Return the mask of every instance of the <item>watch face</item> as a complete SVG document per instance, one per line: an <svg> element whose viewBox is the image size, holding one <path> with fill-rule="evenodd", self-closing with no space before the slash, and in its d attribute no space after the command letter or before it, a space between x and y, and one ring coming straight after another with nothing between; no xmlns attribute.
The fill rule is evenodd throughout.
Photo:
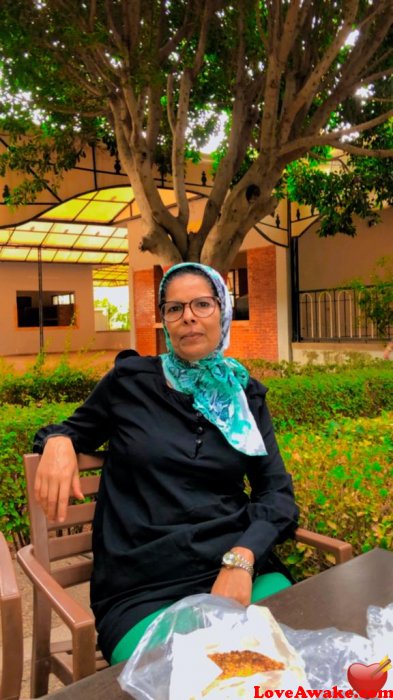
<svg viewBox="0 0 393 700"><path fill-rule="evenodd" d="M233 552L228 552L224 554L223 559L223 563L228 566L234 565L236 558Z"/></svg>

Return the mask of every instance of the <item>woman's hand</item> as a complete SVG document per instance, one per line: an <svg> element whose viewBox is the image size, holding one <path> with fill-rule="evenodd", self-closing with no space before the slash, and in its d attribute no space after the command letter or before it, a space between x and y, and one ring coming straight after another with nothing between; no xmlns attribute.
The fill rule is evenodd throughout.
<svg viewBox="0 0 393 700"><path fill-rule="evenodd" d="M211 590L211 594L232 598L247 607L251 603L252 583L252 578L249 572L244 569L238 568L227 568L223 567L220 571L215 581ZM253 552L247 548L241 547L233 547L231 551L236 552L249 561L253 566L255 559Z"/></svg>
<svg viewBox="0 0 393 700"><path fill-rule="evenodd" d="M66 519L69 498L71 494L78 499L84 498L80 485L77 457L71 439L64 436L54 436L47 440L37 471L34 488L36 500L40 503L48 519L62 522Z"/></svg>

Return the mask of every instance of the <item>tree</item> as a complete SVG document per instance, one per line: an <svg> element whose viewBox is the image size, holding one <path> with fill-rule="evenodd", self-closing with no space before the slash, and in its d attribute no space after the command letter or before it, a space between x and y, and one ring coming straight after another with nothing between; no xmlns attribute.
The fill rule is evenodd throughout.
<svg viewBox="0 0 393 700"><path fill-rule="evenodd" d="M391 0L240 0L108 0L3 0L0 41L3 93L3 126L15 139L2 161L2 167L34 168L36 174L16 193L8 195L9 202L32 196L44 183L49 168L59 173L80 158L84 144L102 140L118 153L122 167L131 181L146 229L141 248L159 255L164 264L198 259L226 272L251 226L273 211L290 174L290 166L313 152L317 157L326 146L343 149L355 157L391 158L393 154L392 133L393 14ZM197 151L215 121L224 113L227 118L227 136L198 232L188 231L189 207L186 195L185 164L191 150ZM154 176L155 164L171 173L179 211L174 215L162 203ZM388 124L390 137L382 145L372 145L377 127ZM355 95L362 88L363 101Z"/></svg>
<svg viewBox="0 0 393 700"><path fill-rule="evenodd" d="M130 319L128 311L123 311L106 297L104 298L95 300L94 305L95 309L101 311L107 320L107 325L109 330L130 330Z"/></svg>

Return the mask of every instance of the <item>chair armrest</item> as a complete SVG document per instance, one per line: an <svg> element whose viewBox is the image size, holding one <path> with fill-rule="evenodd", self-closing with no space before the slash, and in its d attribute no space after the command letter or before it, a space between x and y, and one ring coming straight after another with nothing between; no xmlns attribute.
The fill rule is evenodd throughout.
<svg viewBox="0 0 393 700"><path fill-rule="evenodd" d="M15 698L19 697L22 682L23 664L23 638L22 615L21 597L18 587L15 572L8 545L2 533L0 532L0 601L2 640L2 671L0 681L0 697Z"/></svg>
<svg viewBox="0 0 393 700"><path fill-rule="evenodd" d="M320 550L332 553L335 558L336 565L337 564L345 562L351 559L353 555L352 549L352 545L344 541L321 534L310 531L299 527L295 532L295 541L312 546Z"/></svg>
<svg viewBox="0 0 393 700"><path fill-rule="evenodd" d="M73 631L77 629L90 626L94 631L94 620L92 614L80 605L53 577L38 561L34 555L34 550L32 545L28 545L17 551L17 558L19 563L26 574L32 582L50 601L54 610L68 627Z"/></svg>

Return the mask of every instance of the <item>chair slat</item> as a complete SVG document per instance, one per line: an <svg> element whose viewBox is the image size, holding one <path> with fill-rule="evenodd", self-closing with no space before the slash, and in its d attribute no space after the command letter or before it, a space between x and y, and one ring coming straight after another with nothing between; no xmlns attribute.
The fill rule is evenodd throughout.
<svg viewBox="0 0 393 700"><path fill-rule="evenodd" d="M90 552L92 548L92 532L90 531L59 537L50 538L48 543L49 555L50 560L53 561L79 554Z"/></svg>
<svg viewBox="0 0 393 700"><path fill-rule="evenodd" d="M98 492L100 480L100 475L90 475L88 476L84 476L80 478L80 483L83 494L86 496L94 495Z"/></svg>
<svg viewBox="0 0 393 700"><path fill-rule="evenodd" d="M82 525L91 522L93 518L95 509L95 502L86 503L69 506L67 516L67 517L61 524L57 521L48 521L48 530L52 531L54 530L65 529L77 525Z"/></svg>
<svg viewBox="0 0 393 700"><path fill-rule="evenodd" d="M93 560L85 558L77 562L78 563L71 564L60 569L54 569L50 572L52 576L62 587L66 588L86 582L90 580L92 574L93 564Z"/></svg>

